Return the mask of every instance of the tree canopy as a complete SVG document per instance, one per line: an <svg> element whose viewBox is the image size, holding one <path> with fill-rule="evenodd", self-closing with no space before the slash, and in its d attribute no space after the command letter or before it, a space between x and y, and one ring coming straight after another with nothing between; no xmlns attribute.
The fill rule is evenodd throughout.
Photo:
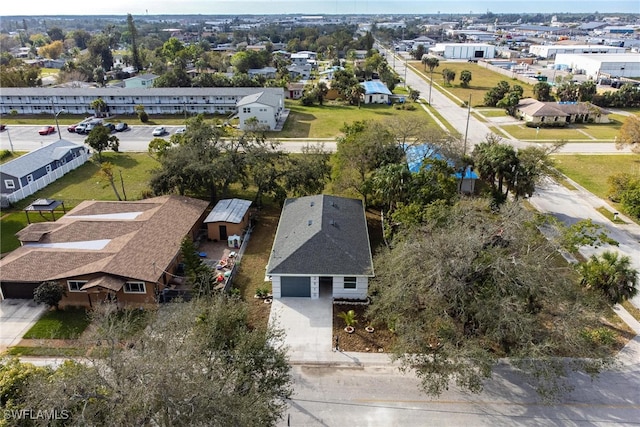
<svg viewBox="0 0 640 427"><path fill-rule="evenodd" d="M440 395L452 382L464 389L479 392L501 357L507 357L531 375L530 380L545 397L563 389L562 378L567 367L555 356L567 353L595 356L592 360L576 360L579 369L597 368L608 360L606 346L595 344L582 336L583 321L587 318L597 324L600 313L587 310L594 296L584 293L571 277L571 268L566 265L553 268L549 260L556 257L556 248L539 234L532 215L516 203L505 205L498 213L482 200L463 200L453 206L432 205L423 224L397 233L388 247L383 249L373 258L377 277L372 280L370 314L378 325L385 325L395 332L397 341L392 353L404 366L414 368L422 381L422 388L430 395ZM558 376L546 376L551 369Z"/></svg>
<svg viewBox="0 0 640 427"><path fill-rule="evenodd" d="M142 328L145 314L137 310L114 312L111 306L97 308L94 316L95 332L84 341L87 350L91 349L90 363L66 362L52 373L33 373L21 382L13 381L17 387L12 393L14 408L55 408L68 414L74 425L155 425L159 426L218 425L272 426L281 418L286 407L286 399L291 395L291 379L284 349L272 344L281 333L271 329L247 327L246 304L236 299L219 294L185 303L169 305L155 313L146 312L148 325Z"/></svg>

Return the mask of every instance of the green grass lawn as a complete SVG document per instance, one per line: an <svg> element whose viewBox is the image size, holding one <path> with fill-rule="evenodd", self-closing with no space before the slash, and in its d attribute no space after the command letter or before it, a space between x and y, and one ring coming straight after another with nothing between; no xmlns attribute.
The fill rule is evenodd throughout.
<svg viewBox="0 0 640 427"><path fill-rule="evenodd" d="M497 109L489 107L484 107L480 108L476 108L475 111L485 117L506 117L507 115L506 111L503 109Z"/></svg>
<svg viewBox="0 0 640 427"><path fill-rule="evenodd" d="M379 104L373 105L350 106L339 103L325 102L324 106L303 106L296 100L295 102L287 102L287 106L291 111L282 132L269 132L269 136L277 138L329 138L336 137L345 123L351 124L355 121L370 120L382 120L402 115L408 115L414 117L418 120L432 121L423 109L417 104L411 104L416 106L414 111L396 109L392 106Z"/></svg>
<svg viewBox="0 0 640 427"><path fill-rule="evenodd" d="M558 170L594 194L601 198L606 199L609 187L607 181L609 176L619 173L629 173L640 175L640 156L636 155L558 155L553 157L556 162L556 166Z"/></svg>
<svg viewBox="0 0 640 427"><path fill-rule="evenodd" d="M70 308L65 310L48 311L38 320L34 326L29 329L23 338L28 339L75 339L79 337L89 324L90 320L84 308Z"/></svg>
<svg viewBox="0 0 640 427"><path fill-rule="evenodd" d="M522 124L518 125L505 125L500 127L517 139L534 141L537 140L550 140L554 141L559 140L583 140L587 141L591 140L589 137L574 128L540 128L539 132L534 128L530 128Z"/></svg>
<svg viewBox="0 0 640 427"><path fill-rule="evenodd" d="M462 101L468 101L471 94L471 106L482 106L485 94L489 90L494 87L502 80L506 81L512 86L515 84L520 85L524 90L523 97L533 97L533 85L511 78L479 66L473 63L440 61L439 66L433 70L433 78L435 86L440 86L445 90L453 94ZM429 69L424 70L423 64L419 61L410 61L409 64L417 71L421 73L423 78L428 81L430 76ZM467 89L460 86L459 75L464 70L469 70L472 74L472 79ZM456 73L456 77L451 86L445 86L442 76L442 70L449 69ZM456 99L456 103L461 102Z"/></svg>
<svg viewBox="0 0 640 427"><path fill-rule="evenodd" d="M117 200L115 194L105 178L101 176L99 166L93 161L88 161L87 163L63 176L63 177L27 198L17 203L12 209L2 211L3 218L0 222L0 236L1 254L19 247L19 241L13 235L27 225L26 216L22 209L38 198L49 198L64 201L67 211L84 200ZM124 153L104 152L103 159L114 164L116 173L122 171L127 200L138 200L148 185L151 170L159 165L157 161L145 153ZM35 214L29 214L32 222L48 220ZM60 217L56 213L56 218ZM121 195L122 191L118 188Z"/></svg>

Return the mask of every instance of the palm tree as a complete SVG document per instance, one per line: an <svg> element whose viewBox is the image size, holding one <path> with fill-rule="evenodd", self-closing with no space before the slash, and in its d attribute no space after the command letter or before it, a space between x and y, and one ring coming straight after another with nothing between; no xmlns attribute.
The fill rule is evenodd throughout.
<svg viewBox="0 0 640 427"><path fill-rule="evenodd" d="M316 86L317 95L320 106L324 105L323 104L324 98L327 94L329 89L328 88L327 84L323 81L319 81Z"/></svg>
<svg viewBox="0 0 640 427"><path fill-rule="evenodd" d="M429 68L430 72L429 94L429 106L431 103L431 89L433 82L433 70L439 66L439 59L434 57L428 57L425 59L423 58L425 65Z"/></svg>
<svg viewBox="0 0 640 427"><path fill-rule="evenodd" d="M351 87L350 92L351 102L355 103L357 100L358 107L360 108L362 97L365 93L365 89L364 88L361 84L357 83Z"/></svg>
<svg viewBox="0 0 640 427"><path fill-rule="evenodd" d="M101 98L96 99L90 103L90 107L95 110L95 116L99 118L102 117L102 112L106 111L107 105L105 101Z"/></svg>
<svg viewBox="0 0 640 427"><path fill-rule="evenodd" d="M577 267L582 277L581 284L586 287L600 290L610 303L614 304L622 302L635 296L638 292L637 284L638 282L638 271L630 266L631 257L625 256L620 256L618 252L608 251L604 251L599 257L594 255L586 263L582 263Z"/></svg>

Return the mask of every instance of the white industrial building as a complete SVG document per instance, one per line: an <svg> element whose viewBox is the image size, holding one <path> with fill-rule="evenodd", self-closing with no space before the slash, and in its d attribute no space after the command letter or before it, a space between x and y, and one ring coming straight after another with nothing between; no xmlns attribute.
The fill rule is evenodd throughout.
<svg viewBox="0 0 640 427"><path fill-rule="evenodd" d="M482 43L438 43L433 47L428 50L431 54L440 56L446 59L469 59L473 60L484 59L490 59L495 58L495 46L493 45Z"/></svg>
<svg viewBox="0 0 640 427"><path fill-rule="evenodd" d="M532 45L528 48L530 53L543 58L553 58L558 54L602 54L625 53L625 47L600 45L596 44L590 44L588 45Z"/></svg>
<svg viewBox="0 0 640 427"><path fill-rule="evenodd" d="M589 77L595 79L601 76L620 77L640 77L640 53L617 53L613 54L556 54L555 66L565 66L572 69L574 73L577 72L583 73Z"/></svg>

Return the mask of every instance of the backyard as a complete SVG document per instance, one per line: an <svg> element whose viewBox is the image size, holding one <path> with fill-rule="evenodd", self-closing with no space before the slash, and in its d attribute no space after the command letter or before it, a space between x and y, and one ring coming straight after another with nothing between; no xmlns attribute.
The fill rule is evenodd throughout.
<svg viewBox="0 0 640 427"><path fill-rule="evenodd" d="M27 198L17 203L13 208L2 210L2 219L0 223L1 243L1 253L5 253L16 248L20 245L14 234L27 225L27 219L23 209L36 199L47 198L63 201L67 211L84 200L117 200L114 192L107 180L101 175L99 165L93 161L89 161ZM157 161L145 153L120 153L106 152L102 154L104 160L112 163L119 181L119 171L121 171L127 198L131 200L139 200L147 188L151 170L158 165ZM35 215L30 215L31 222L47 221L47 218ZM118 184L118 189L122 197L122 190Z"/></svg>

